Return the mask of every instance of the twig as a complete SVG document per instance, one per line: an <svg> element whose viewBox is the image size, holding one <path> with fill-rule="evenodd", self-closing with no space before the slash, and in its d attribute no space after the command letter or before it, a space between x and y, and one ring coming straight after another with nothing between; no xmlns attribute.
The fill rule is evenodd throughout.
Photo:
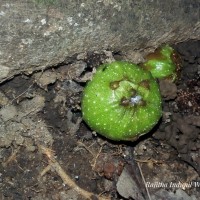
<svg viewBox="0 0 200 200"><path fill-rule="evenodd" d="M159 165L157 164L163 164L163 161L159 161L154 159L145 159L147 160L134 159L136 162L141 163L151 163Z"/></svg>
<svg viewBox="0 0 200 200"><path fill-rule="evenodd" d="M44 168L40 174L42 176L44 176L51 168L51 166L49 164L48 166Z"/></svg>
<svg viewBox="0 0 200 200"><path fill-rule="evenodd" d="M14 160L16 160L16 155L18 152L20 148L19 146L18 148L13 151L12 152L12 153L7 160L8 161L6 161L3 163L1 164L5 167L11 162Z"/></svg>
<svg viewBox="0 0 200 200"><path fill-rule="evenodd" d="M48 159L49 165L50 166L56 171L66 185L73 189L81 195L86 199L92 200L92 197L96 196L98 200L110 200L110 198L108 197L101 197L85 190L79 187L66 173L62 168L58 162L57 162L55 158L54 153L52 150L41 145L38 145L39 149L43 152L42 153L46 155ZM49 169L48 165L47 167L47 171ZM44 170L43 171L44 173Z"/></svg>
<svg viewBox="0 0 200 200"><path fill-rule="evenodd" d="M35 81L25 90L25 91L21 93L17 96L12 99L10 103L12 104L13 102L23 95L34 85Z"/></svg>
<svg viewBox="0 0 200 200"><path fill-rule="evenodd" d="M137 162L138 167L143 181L145 186L145 187L149 200L151 200L151 197L148 189L146 183L145 179L140 166L139 162Z"/></svg>
<svg viewBox="0 0 200 200"><path fill-rule="evenodd" d="M17 96L12 99L10 103L11 104L16 100L23 95L31 88L32 88L35 83L37 83L42 76L44 71L42 69L41 74L38 78L39 79L34 80L31 85L28 85L30 86Z"/></svg>
<svg viewBox="0 0 200 200"><path fill-rule="evenodd" d="M85 145L85 144L80 141L76 142L81 146L84 147L94 158L95 154L90 150L90 148Z"/></svg>
<svg viewBox="0 0 200 200"><path fill-rule="evenodd" d="M107 142L103 142L101 145L101 146L96 156L93 158L94 162L91 166L92 166L92 169L94 169L96 165L97 161L97 160L99 156L102 151L103 147L106 143Z"/></svg>

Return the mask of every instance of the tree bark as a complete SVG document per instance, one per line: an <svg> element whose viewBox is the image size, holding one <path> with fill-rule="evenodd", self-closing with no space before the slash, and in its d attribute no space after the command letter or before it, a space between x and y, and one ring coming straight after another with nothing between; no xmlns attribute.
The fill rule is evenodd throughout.
<svg viewBox="0 0 200 200"><path fill-rule="evenodd" d="M117 0L101 0L95 1L89 0L85 1L75 0L17 0L13 1L1 0L0 5L0 82L22 72L31 73L36 70L43 69L49 66L54 66L77 53L89 51L108 49L118 51L139 51L150 47L154 48L163 43L176 43L190 39L200 39L200 18L199 14L200 4L200 0L187 1L189 0L170 0L166 1L152 0L129 0L125 1Z"/></svg>

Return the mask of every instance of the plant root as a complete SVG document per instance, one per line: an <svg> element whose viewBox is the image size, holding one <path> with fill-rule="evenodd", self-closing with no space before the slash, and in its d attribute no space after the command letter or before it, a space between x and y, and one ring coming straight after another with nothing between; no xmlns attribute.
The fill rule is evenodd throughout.
<svg viewBox="0 0 200 200"><path fill-rule="evenodd" d="M65 171L64 171L60 165L56 160L55 158L55 154L53 150L44 146L40 145L38 145L39 150L45 155L47 156L48 162L49 165L42 171L41 176L42 176L48 171L51 169L54 169L61 178L63 180L64 184L68 185L71 188L75 190L75 191L86 199L91 200L95 197L99 200L110 200L110 197L105 197L97 195L91 192L89 192L81 188L71 179L69 175L67 175Z"/></svg>

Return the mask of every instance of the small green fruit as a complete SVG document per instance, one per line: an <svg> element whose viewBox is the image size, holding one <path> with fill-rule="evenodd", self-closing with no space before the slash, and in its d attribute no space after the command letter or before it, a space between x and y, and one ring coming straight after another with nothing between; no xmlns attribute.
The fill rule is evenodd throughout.
<svg viewBox="0 0 200 200"><path fill-rule="evenodd" d="M179 59L178 55L173 48L168 45L166 45L162 47L157 49L154 53L151 53L146 56L146 62L142 64L142 67L146 70L150 71L151 72L153 77L156 78L167 78L172 80L172 81L176 80L178 71L180 66Z"/></svg>
<svg viewBox="0 0 200 200"><path fill-rule="evenodd" d="M97 70L91 81L89 81L83 92L82 105L82 110L83 118L88 125L96 132L112 140L128 140L133 141L139 136L144 134L150 131L158 121L160 119L162 111L161 106L161 98L159 88L157 82L152 76L150 72L146 71L134 64L121 61L111 63L100 66Z"/></svg>

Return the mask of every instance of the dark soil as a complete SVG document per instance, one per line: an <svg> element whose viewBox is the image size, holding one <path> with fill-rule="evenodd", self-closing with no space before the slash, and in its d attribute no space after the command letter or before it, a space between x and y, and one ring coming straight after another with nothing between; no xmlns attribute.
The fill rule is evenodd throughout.
<svg viewBox="0 0 200 200"><path fill-rule="evenodd" d="M93 132L81 119L81 113L80 104L82 92L87 80L91 79L94 68L114 58L121 59L125 58L119 52L115 54L108 51L86 53L78 55L71 61L48 70L43 73L38 73L31 75L19 75L4 83L0 87L1 96L0 107L1 126L5 128L6 134L0 135L0 199L4 200L45 199L81 199L85 199L67 186L53 168L49 170L41 177L41 173L48 165L48 158L39 150L38 145L47 146L55 152L56 160L76 184L82 188L95 194L102 194L113 199L123 199L127 198L126 194L130 193L129 197L137 199L148 199L150 195L153 200L170 199L197 199L200 195L200 76L200 41L188 41L174 46L181 58L182 65L179 80L175 83L159 82L163 99L163 116L159 123L152 131L133 143L113 142L106 139ZM29 104L37 97L41 97L39 106L33 111L34 103ZM122 172L128 174L126 182L122 183ZM129 185L136 190L138 197L132 194ZM8 114L11 107L17 114ZM23 125L23 131L19 128ZM145 188L144 179L147 184Z"/></svg>

